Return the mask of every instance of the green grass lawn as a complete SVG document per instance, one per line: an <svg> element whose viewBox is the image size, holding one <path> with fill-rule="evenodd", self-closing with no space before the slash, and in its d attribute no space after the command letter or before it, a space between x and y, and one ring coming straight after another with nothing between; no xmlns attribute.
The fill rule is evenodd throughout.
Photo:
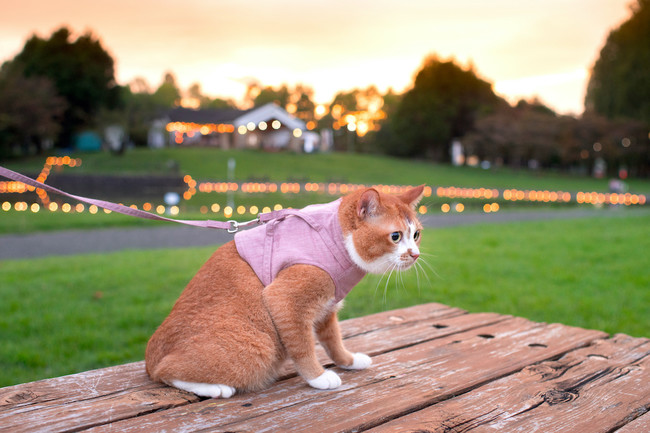
<svg viewBox="0 0 650 433"><path fill-rule="evenodd" d="M62 168L62 173L95 173L157 175L174 173L191 175L198 180L225 180L227 176L227 159L234 158L237 162L236 179L243 181L253 179L277 182L287 181L342 182L369 184L384 184L446 186L578 191L607 191L607 180L540 172L504 169L485 170L467 167L455 167L427 162L392 158L382 156L338 153L319 154L267 153L255 151L226 151L202 148L154 150L135 149L120 157L105 153L94 153L74 155L83 159L82 167ZM106 215L101 212L96 215L42 211L37 214L12 211L8 212L0 211L0 233L26 233L37 231L78 228L95 228L144 224L141 220L114 214ZM298 194L246 194L238 192L234 196L236 205L265 207L277 205L299 208L311 203L326 202L335 198L327 194L302 192ZM200 214L199 209L217 203L223 209L227 203L226 194L199 192L189 200L181 202L179 219L227 219L221 214ZM480 211L485 200L436 198L435 195L422 201L433 212L439 212L441 203L462 201L468 210ZM552 204L523 202L508 202L500 200L501 210L526 208L539 209L566 208L577 204ZM39 172L44 162L44 157L2 163L19 172ZM630 191L637 193L650 193L650 180L630 180ZM170 161L174 161L179 171L170 170ZM234 219L245 219L251 217L235 215ZM159 201L153 205L162 204L162 196ZM17 198L18 194L12 194L10 198ZM0 202L10 196L4 195Z"/></svg>
<svg viewBox="0 0 650 433"><path fill-rule="evenodd" d="M254 179L264 179L275 182L294 181L324 182L328 181L352 183L413 185L424 183L431 186L448 186L535 189L574 191L597 191L604 192L608 190L608 179L594 179L582 176L573 176L544 172L532 172L527 170L495 169L489 170L467 167L455 167L423 161L393 158L384 156L360 154L334 153L317 154L273 153L257 151L224 150L205 148L170 148L158 150L140 149L129 150L124 156L116 156L106 153L74 154L83 160L82 166L74 168L64 168L64 172L88 173L158 175L163 174L189 174L199 180L227 180L227 160L233 157L236 161L235 179L243 181ZM40 172L46 157L35 157L24 160L0 162L8 168L22 172ZM631 190L638 193L650 192L650 180L629 180ZM172 166L178 167L178 171L173 170Z"/></svg>
<svg viewBox="0 0 650 433"><path fill-rule="evenodd" d="M411 271L387 282L385 277L369 276L348 296L341 318L351 317L433 301L460 307L473 312L490 311L521 316L537 321L554 322L650 337L650 215L631 215L618 218L593 218L563 221L516 223L504 225L480 225L424 231L422 250L426 262L418 272ZM0 262L0 386L55 376L142 359L147 339L164 318L187 282L211 253L214 248L186 248L170 250L133 251L115 253Z"/></svg>

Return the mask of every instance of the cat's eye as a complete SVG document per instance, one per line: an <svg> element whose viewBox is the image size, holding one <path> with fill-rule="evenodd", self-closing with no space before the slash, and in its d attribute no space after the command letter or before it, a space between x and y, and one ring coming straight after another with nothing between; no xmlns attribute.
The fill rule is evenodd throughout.
<svg viewBox="0 0 650 433"><path fill-rule="evenodd" d="M413 236L413 238L416 242L420 237L420 231L418 230L416 230Z"/></svg>
<svg viewBox="0 0 650 433"><path fill-rule="evenodd" d="M402 233L400 232L392 232L390 236L391 240L395 243L397 243L401 240L402 236Z"/></svg>

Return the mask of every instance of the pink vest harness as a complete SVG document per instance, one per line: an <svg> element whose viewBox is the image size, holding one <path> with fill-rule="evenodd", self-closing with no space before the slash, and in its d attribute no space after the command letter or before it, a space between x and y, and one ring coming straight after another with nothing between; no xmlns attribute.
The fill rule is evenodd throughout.
<svg viewBox="0 0 650 433"><path fill-rule="evenodd" d="M341 301L364 276L365 272L352 261L345 247L342 231L338 219L338 210L342 199L329 203L308 206L300 210L286 209L280 217L255 228L239 232L235 236L235 242L238 253L252 268L262 283L266 286L272 282L281 270L296 264L312 265L320 268L329 274L335 285L335 302Z"/></svg>

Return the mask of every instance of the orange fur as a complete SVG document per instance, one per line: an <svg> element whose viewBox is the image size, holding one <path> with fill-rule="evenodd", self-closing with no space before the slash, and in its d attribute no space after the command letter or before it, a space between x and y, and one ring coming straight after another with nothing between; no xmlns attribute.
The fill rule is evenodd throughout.
<svg viewBox="0 0 650 433"><path fill-rule="evenodd" d="M192 279L177 301L169 315L152 336L147 346L145 356L147 372L155 380L170 384L175 381L209 384L222 384L243 391L263 389L276 379L279 367L287 357L293 361L299 374L309 382L325 373L315 354L314 348L317 337L337 366L354 368L355 357L343 345L337 319L337 306L334 302L335 287L331 277L317 266L295 265L282 270L271 284L264 287L251 268L238 254L235 243L231 241L218 249ZM384 195L371 188L344 197L339 208L339 220L344 236L352 236L355 249L362 260L371 261L395 251L395 245L389 240L391 231L408 229L408 222L420 227L413 208L423 192L421 186L410 190L401 196Z"/></svg>

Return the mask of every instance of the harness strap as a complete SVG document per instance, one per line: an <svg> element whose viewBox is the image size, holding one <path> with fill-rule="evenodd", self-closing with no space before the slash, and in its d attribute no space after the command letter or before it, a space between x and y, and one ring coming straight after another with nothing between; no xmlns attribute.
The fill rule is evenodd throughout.
<svg viewBox="0 0 650 433"><path fill-rule="evenodd" d="M127 215L140 218L178 223L197 227L221 229L226 230L230 233L235 233L242 227L255 224L265 223L273 219L283 217L289 209L260 214L256 219L246 222L238 222L233 220L225 221L201 220L184 220L168 218L137 209L103 200L99 200L71 194L30 178L21 174L0 166L0 176L37 188L53 193L65 196L81 202L97 206L108 210Z"/></svg>

